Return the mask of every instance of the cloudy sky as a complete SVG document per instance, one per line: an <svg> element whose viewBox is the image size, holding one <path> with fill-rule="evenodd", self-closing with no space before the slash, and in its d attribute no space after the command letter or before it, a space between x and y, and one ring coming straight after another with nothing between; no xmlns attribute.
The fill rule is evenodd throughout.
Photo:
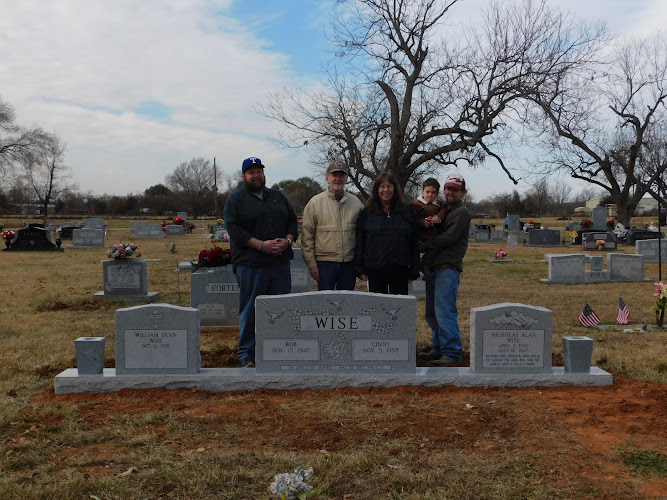
<svg viewBox="0 0 667 500"><path fill-rule="evenodd" d="M317 85L322 64L329 56L323 30L334 0L22 0L4 3L0 17L0 98L14 106L18 123L25 126L36 125L57 133L68 146L66 162L72 169L74 182L84 191L113 194L137 193L164 180L179 164L200 156L216 160L223 172L236 176L244 157L259 156L267 166L268 184L313 174L307 156L276 148L268 139L278 133L278 126L253 112L254 105L265 101L267 92L289 87ZM554 0L556 4L590 20L605 20L612 32L637 35L652 32L667 18L666 0ZM476 199L513 189L512 182L495 173L497 166L490 163L486 170L471 172L462 168ZM459 20L475 19L489 0L463 0L452 12Z"/></svg>

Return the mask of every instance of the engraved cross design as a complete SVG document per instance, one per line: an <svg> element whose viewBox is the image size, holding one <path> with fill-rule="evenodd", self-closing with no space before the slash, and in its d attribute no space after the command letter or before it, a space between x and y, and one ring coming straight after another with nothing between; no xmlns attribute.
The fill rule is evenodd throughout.
<svg viewBox="0 0 667 500"><path fill-rule="evenodd" d="M158 325L158 320L164 318L164 316L156 310L149 315L149 319L154 319L155 321L153 328L158 328L159 324Z"/></svg>

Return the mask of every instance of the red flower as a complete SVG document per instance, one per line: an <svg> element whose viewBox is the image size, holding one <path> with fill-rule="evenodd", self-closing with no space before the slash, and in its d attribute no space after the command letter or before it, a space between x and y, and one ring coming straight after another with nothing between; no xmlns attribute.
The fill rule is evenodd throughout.
<svg viewBox="0 0 667 500"><path fill-rule="evenodd" d="M212 247L208 252L208 260L210 264L211 265L215 266L223 257L223 251L221 248L217 247Z"/></svg>
<svg viewBox="0 0 667 500"><path fill-rule="evenodd" d="M199 253L198 260L200 263L205 261L206 259L207 261L207 251L204 249Z"/></svg>

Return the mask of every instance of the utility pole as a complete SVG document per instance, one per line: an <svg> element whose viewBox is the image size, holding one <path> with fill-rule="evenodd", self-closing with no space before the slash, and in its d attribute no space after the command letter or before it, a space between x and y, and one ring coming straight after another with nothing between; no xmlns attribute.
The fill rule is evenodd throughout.
<svg viewBox="0 0 667 500"><path fill-rule="evenodd" d="M214 156L214 184L213 188L214 194L214 213L217 218L218 213L217 198L218 193L217 182L217 174L216 159Z"/></svg>

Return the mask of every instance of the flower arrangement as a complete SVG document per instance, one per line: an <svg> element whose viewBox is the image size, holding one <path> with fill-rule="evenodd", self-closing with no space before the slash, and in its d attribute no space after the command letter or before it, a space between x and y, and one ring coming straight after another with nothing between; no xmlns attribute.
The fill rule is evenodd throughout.
<svg viewBox="0 0 667 500"><path fill-rule="evenodd" d="M602 239L598 239L597 241L596 239L596 243L598 246L603 245L607 242L606 241Z"/></svg>
<svg viewBox="0 0 667 500"><path fill-rule="evenodd" d="M614 228L613 233L616 234L618 239L623 239L626 237L628 230L626 229L625 228L623 224L619 223L617 223Z"/></svg>
<svg viewBox="0 0 667 500"><path fill-rule="evenodd" d="M588 227L593 225L593 223L591 220L585 219L583 220L581 220L579 224L583 227Z"/></svg>
<svg viewBox="0 0 667 500"><path fill-rule="evenodd" d="M2 239L8 239L10 240L14 238L15 234L12 230L3 230L1 234Z"/></svg>
<svg viewBox="0 0 667 500"><path fill-rule="evenodd" d="M209 234L209 238L212 240L224 242L229 242L229 235L226 231L222 230L220 230L213 233Z"/></svg>
<svg viewBox="0 0 667 500"><path fill-rule="evenodd" d="M279 495L281 500L295 499L304 500L313 494L313 487L306 483L313 476L313 469L311 468L304 470L300 466L295 469L293 473L282 473L274 476L273 481L269 487L269 491L274 495Z"/></svg>
<svg viewBox="0 0 667 500"><path fill-rule="evenodd" d="M231 263L231 249L223 249L215 246L208 250L204 249L200 251L197 260L190 262L195 270L201 267L218 267L227 265Z"/></svg>
<svg viewBox="0 0 667 500"><path fill-rule="evenodd" d="M174 217L173 222L174 224L178 224L181 225L185 222L183 218L179 216L175 216L177 217Z"/></svg>
<svg viewBox="0 0 667 500"><path fill-rule="evenodd" d="M108 254L108 258L113 259L123 259L131 257L139 258L141 255L138 251L139 245L131 243L121 243L114 245Z"/></svg>
<svg viewBox="0 0 667 500"><path fill-rule="evenodd" d="M655 304L653 308L656 312L656 319L657 323L661 326L664 318L665 310L667 307L667 285L662 281L654 282L654 286L656 287L656 290L652 296L656 297Z"/></svg>
<svg viewBox="0 0 667 500"><path fill-rule="evenodd" d="M494 250L495 254L495 258L496 260L500 260L505 258L509 255L508 254L504 249L496 249L498 250Z"/></svg>
<svg viewBox="0 0 667 500"><path fill-rule="evenodd" d="M578 232L573 230L568 233L568 237L573 238L577 238L579 236Z"/></svg>
<svg viewBox="0 0 667 500"><path fill-rule="evenodd" d="M220 225L223 224L223 220L221 218L217 218L216 220L216 224Z"/></svg>

